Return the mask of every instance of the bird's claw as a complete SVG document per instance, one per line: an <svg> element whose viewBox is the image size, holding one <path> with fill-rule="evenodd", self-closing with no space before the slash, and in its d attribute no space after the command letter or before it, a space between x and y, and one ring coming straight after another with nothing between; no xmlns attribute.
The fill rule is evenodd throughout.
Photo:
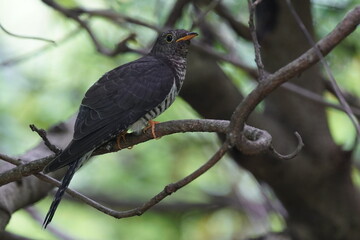
<svg viewBox="0 0 360 240"><path fill-rule="evenodd" d="M154 139L159 139L160 137L158 138L155 133L155 125L161 122L155 121L150 120L149 122L148 120L148 126L146 126L143 130L144 133L149 129L151 128L151 132Z"/></svg>
<svg viewBox="0 0 360 240"><path fill-rule="evenodd" d="M117 137L116 141L118 149L121 150L122 148L120 144L120 143L122 139L125 143L126 142L125 135L127 134L127 130L125 131L120 132L118 136Z"/></svg>

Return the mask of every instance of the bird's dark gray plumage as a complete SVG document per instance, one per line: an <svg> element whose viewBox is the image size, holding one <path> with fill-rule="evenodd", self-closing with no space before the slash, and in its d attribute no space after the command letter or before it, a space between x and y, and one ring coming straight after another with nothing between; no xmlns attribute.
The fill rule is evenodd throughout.
<svg viewBox="0 0 360 240"><path fill-rule="evenodd" d="M156 117L164 111L172 104L179 92L185 77L186 67L186 57L191 39L198 34L184 30L170 30L161 34L158 38L149 54L139 59L115 68L104 75L87 91L81 104L75 125L73 139L60 155L47 165L44 170L45 174L66 166L69 167L55 196L43 224L45 228L51 221L58 205L75 172L91 155L94 150L116 136L121 132L131 129L137 132L141 131L148 123L152 119Z"/></svg>

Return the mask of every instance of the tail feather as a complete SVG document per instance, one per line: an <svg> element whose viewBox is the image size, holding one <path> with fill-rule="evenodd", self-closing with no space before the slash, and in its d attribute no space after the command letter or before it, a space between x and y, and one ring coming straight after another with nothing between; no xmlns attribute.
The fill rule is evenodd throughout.
<svg viewBox="0 0 360 240"><path fill-rule="evenodd" d="M78 167L78 166L81 161L81 159L69 164L69 168L64 177L61 185L58 189L56 193L53 201L45 218L43 224L43 228L46 228L47 226L51 221L62 198L72 179Z"/></svg>
<svg viewBox="0 0 360 240"><path fill-rule="evenodd" d="M58 189L56 193L53 201L45 218L43 224L43 228L46 228L47 226L51 221L62 198L72 179L76 171L90 158L92 153L95 150L92 150L88 152L83 156L77 160L70 163L69 167L62 180L61 186Z"/></svg>

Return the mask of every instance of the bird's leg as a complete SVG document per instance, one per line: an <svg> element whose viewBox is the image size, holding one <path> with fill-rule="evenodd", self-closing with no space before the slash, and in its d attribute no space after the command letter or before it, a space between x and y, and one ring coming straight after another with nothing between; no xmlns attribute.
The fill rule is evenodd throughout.
<svg viewBox="0 0 360 240"><path fill-rule="evenodd" d="M120 143L122 139L125 143L126 142L125 135L127 134L127 130L120 132L118 136L117 135L117 139L116 143L117 141L117 146L120 151L122 148L120 144Z"/></svg>
<svg viewBox="0 0 360 240"><path fill-rule="evenodd" d="M143 130L143 132L145 132L150 128L151 128L151 132L154 139L158 139L158 138L155 133L155 125L161 122L149 120L148 123L148 124Z"/></svg>

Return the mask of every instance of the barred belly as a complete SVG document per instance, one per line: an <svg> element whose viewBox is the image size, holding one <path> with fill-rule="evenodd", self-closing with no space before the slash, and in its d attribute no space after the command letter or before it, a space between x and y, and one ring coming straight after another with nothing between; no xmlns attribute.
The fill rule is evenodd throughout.
<svg viewBox="0 0 360 240"><path fill-rule="evenodd" d="M176 97L178 94L178 90L175 81L169 93L163 102L147 113L141 118L129 127L132 131L139 133L143 128L147 126L149 121L155 118L165 111L174 101Z"/></svg>

